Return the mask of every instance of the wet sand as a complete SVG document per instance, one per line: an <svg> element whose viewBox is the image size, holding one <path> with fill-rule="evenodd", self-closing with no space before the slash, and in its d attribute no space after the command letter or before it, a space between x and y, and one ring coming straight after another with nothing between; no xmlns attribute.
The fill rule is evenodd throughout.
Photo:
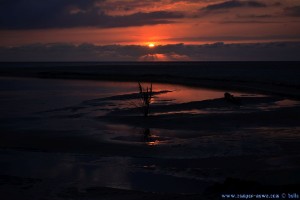
<svg viewBox="0 0 300 200"><path fill-rule="evenodd" d="M49 68L40 69L34 68L24 73L7 70L5 76L20 76L45 78L92 79L136 80L181 83L189 85L206 86L227 89L251 91L266 94L266 96L237 96L240 102L239 106L227 101L222 97L207 100L158 104L151 105L149 117L143 117L140 109L135 106L106 108L108 102L131 101L137 98L135 93L130 93L85 100L77 104L55 109L41 110L30 117L8 118L2 117L0 124L1 129L0 154L2 163L0 181L0 193L8 199L43 199L93 199L102 198L114 200L125 199L219 199L221 194L228 192L285 193L298 191L300 180L299 146L300 136L300 106L298 102L288 106L279 106L280 102L292 99L297 100L299 96L299 80L293 79L299 71L289 72L287 77L280 76L281 71L276 71L274 77L265 78L258 72L257 76L244 73L252 70L244 69L228 79L227 71L213 77L209 68L206 74L201 73L193 66L181 75L182 70L159 70L160 74L151 75L149 70L141 71L135 68L127 73L129 66L121 66L125 69L106 67L89 74L80 67L80 73L66 68L54 70ZM75 176L90 172L97 173L93 166L101 169L102 163L114 166L112 174L128 166L133 189L125 189L121 187L103 187L96 182L90 186L75 180L86 180L78 177L61 181L65 184L55 186L59 181L61 170L65 168L66 172L74 171ZM24 169L20 170L17 166L23 162L21 158L30 163L22 164ZM104 114L90 114L97 110L105 109ZM162 191L157 181L169 186ZM173 91L155 91L157 96ZM154 187L147 192L146 180ZM174 192L175 187L181 187L181 192ZM43 170L53 173L53 177L44 173ZM129 163L123 163L123 159L130 159ZM50 171L47 165L54 164ZM88 70L96 69L92 66ZM269 66L269 70L275 69Z"/></svg>

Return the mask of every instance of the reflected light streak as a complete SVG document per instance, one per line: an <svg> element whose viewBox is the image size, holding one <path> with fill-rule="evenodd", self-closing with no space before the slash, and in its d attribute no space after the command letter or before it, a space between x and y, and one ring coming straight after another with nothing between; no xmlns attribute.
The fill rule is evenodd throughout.
<svg viewBox="0 0 300 200"><path fill-rule="evenodd" d="M156 146L160 144L160 141L159 140L155 140L155 141L145 143L149 146Z"/></svg>

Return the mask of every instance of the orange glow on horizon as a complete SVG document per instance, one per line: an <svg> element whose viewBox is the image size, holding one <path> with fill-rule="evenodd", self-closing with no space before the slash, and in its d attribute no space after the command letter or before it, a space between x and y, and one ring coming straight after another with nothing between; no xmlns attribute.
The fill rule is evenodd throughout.
<svg viewBox="0 0 300 200"><path fill-rule="evenodd" d="M155 46L155 44L154 43L150 43L147 45L151 48L154 48Z"/></svg>
<svg viewBox="0 0 300 200"><path fill-rule="evenodd" d="M149 43L154 43L156 47L161 45L176 44L183 43L187 45L192 45L207 44L221 41L225 43L248 43L280 41L299 41L298 37L276 37L280 35L286 36L288 31L294 35L300 34L299 24L295 22L291 21L282 29L282 23L224 23L226 24L219 23L217 27L215 22L209 22L194 18L192 19L186 19L173 24L168 24L150 25L134 27L104 28L87 28L81 27L65 29L11 30L0 30L1 39L0 46L13 46L26 45L40 43L44 44L51 43L68 43L77 44L88 43L96 45L110 45L114 44L123 45L139 45L149 47ZM267 38L275 32L274 38Z"/></svg>

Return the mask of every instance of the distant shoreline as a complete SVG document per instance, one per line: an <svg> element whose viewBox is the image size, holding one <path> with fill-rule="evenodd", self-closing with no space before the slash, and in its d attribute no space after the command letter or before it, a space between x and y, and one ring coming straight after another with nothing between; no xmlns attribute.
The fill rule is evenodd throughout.
<svg viewBox="0 0 300 200"><path fill-rule="evenodd" d="M5 77L31 77L36 78L59 79L97 80L122 81L139 81L177 84L196 87L215 88L215 89L245 91L284 96L291 98L300 99L300 81L298 77L300 77L300 62L268 62L264 61L242 62L237 62L232 62L23 62L11 62L13 63L4 62L0 63L0 76Z"/></svg>

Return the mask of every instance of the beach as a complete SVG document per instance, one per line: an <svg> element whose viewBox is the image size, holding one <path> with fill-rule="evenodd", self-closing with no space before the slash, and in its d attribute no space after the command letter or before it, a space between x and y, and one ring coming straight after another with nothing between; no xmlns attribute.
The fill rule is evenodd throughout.
<svg viewBox="0 0 300 200"><path fill-rule="evenodd" d="M300 73L299 62L162 62L136 63L1 63L0 70L1 95L0 148L0 193L7 199L102 199L221 199L223 194L293 194L299 192L300 176L299 150L300 136ZM138 82L145 88L153 86L153 98L151 103L149 116L144 117L140 102ZM225 91L234 96L233 100L224 98Z"/></svg>

